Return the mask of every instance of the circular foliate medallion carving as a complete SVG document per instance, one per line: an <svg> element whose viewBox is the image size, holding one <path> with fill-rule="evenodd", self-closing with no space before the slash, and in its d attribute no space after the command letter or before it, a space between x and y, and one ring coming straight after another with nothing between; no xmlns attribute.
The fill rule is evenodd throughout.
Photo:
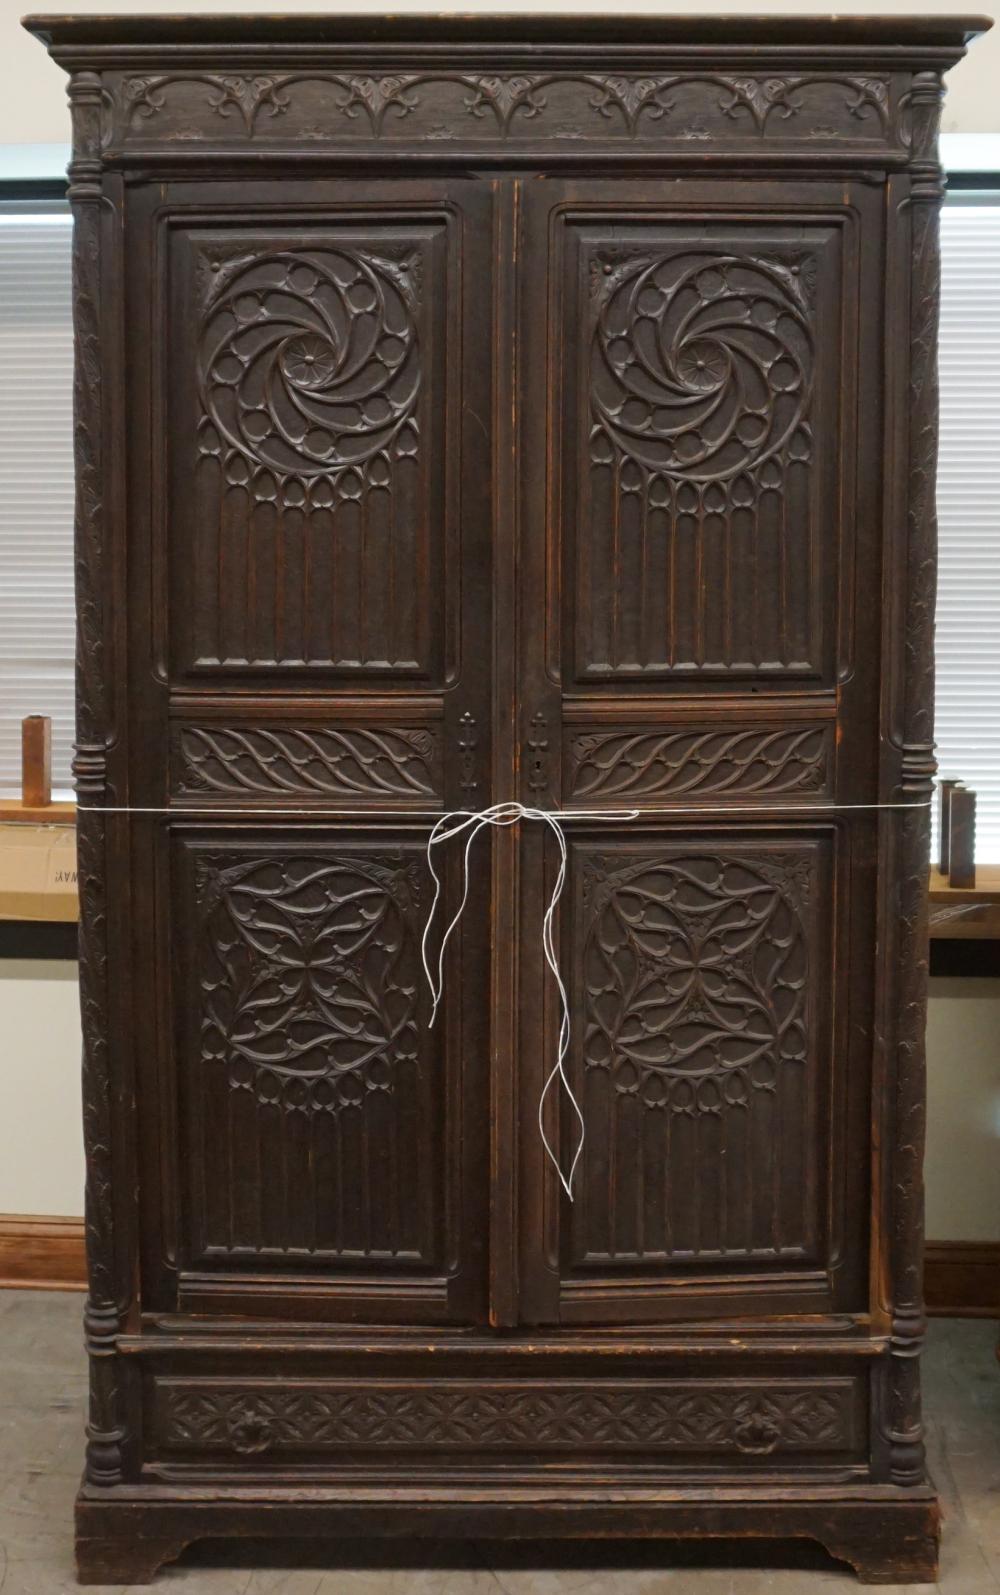
<svg viewBox="0 0 1000 1595"><path fill-rule="evenodd" d="M746 1106L754 1092L775 1092L782 1067L805 1063L807 940L790 870L726 857L694 856L641 860L599 882L586 932L584 956L586 1015L584 1067L607 1073L618 1096L633 1096L647 1107L696 1116Z"/></svg>
<svg viewBox="0 0 1000 1595"><path fill-rule="evenodd" d="M250 1093L260 1105L288 1114L337 1114L360 1108L373 1093L391 1093L401 1068L416 1061L416 999L412 965L413 951L401 904L408 900L408 885L398 874L360 859L293 855L236 864L219 871L206 865L203 892L205 927L201 1056L205 1065L223 1064L231 1090Z"/></svg>

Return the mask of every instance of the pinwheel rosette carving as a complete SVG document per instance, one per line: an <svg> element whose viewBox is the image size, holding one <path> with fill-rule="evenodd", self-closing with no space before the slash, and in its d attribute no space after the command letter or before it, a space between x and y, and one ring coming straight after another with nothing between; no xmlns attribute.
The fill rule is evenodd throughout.
<svg viewBox="0 0 1000 1595"><path fill-rule="evenodd" d="M199 357L199 378L203 415L199 438L202 455L219 457L228 484L247 487L256 498L292 506L361 498L367 490L391 487L394 460L417 453L419 373L414 305L419 262L410 255L396 260L345 247L279 251L218 265L206 312Z"/></svg>
<svg viewBox="0 0 1000 1595"><path fill-rule="evenodd" d="M759 486L779 486L784 458L806 460L811 452L808 421L813 349L809 302L815 263L810 259L766 259L699 250L667 255L609 256L598 262L595 277L599 306L592 349L592 459L596 465L619 465L623 486L637 488L658 477L683 479L694 484L744 482L747 502Z"/></svg>

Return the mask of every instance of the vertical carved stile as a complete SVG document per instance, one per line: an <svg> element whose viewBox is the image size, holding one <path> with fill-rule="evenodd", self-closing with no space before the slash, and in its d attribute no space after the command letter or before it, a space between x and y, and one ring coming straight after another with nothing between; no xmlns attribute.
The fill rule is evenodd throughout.
<svg viewBox="0 0 1000 1595"><path fill-rule="evenodd" d="M87 1174L85 1200L89 1290L85 1312L85 1331L91 1369L87 1475L92 1483L110 1485L122 1479L123 1411L115 1343L122 1307L116 1284L112 1165L112 1086L108 1040L108 964L106 878L106 818L98 810L106 799L107 749L110 736L104 615L105 543L102 370L101 365L101 79L96 73L80 72L71 79L69 93L73 122L73 155L68 193L74 214L73 293L75 335L74 436L76 482L75 529L75 572L77 619L77 735L74 772L80 807L77 829L80 906L79 961L83 1048L82 1089Z"/></svg>
<svg viewBox="0 0 1000 1595"><path fill-rule="evenodd" d="M892 1317L888 1415L891 1479L898 1485L918 1485L926 1479L919 1377L919 1358L925 1326L922 1279L923 1249L923 1164L925 1129L925 1042L928 946L929 801L933 793L934 629L937 535L935 498L938 428L937 348L939 284L939 213L944 190L936 145L944 87L938 72L921 72L914 77L909 97L911 259L908 453L902 706L902 796L914 806L900 813L897 835L898 992L889 1248L892 1288Z"/></svg>

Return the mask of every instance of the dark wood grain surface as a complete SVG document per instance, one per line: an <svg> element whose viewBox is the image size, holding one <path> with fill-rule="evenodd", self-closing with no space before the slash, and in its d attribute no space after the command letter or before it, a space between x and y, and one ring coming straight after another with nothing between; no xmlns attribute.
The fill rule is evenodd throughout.
<svg viewBox="0 0 1000 1595"><path fill-rule="evenodd" d="M812 1535L874 1582L933 1577L938 1511L924 1469L919 1393L927 825L932 756L937 154L942 79L976 20L199 19L34 19L72 80L76 246L80 847L92 1414L77 1539L84 1580L146 1578L190 1539L217 1534ZM418 961L430 885L421 853L434 814L508 799L595 812L566 822L570 871L557 931L574 1021L569 1067L588 1127L574 1204L561 1197L534 1120L559 1025L539 935L557 859L528 824L482 840L435 1027ZM570 1115L552 1102L547 1130L572 1152ZM462 892L458 852L445 869L449 911Z"/></svg>
<svg viewBox="0 0 1000 1595"><path fill-rule="evenodd" d="M820 52L853 45L902 47L941 46L955 48L991 26L987 15L942 12L928 15L822 15L788 16L735 14L658 16L622 15L509 14L323 15L290 12L282 15L181 14L119 15L49 13L26 16L24 26L51 45L172 46L220 45L231 50L247 43L318 45L353 41L369 48L382 44L427 42L456 49L463 41L584 45L596 42L678 44L693 50L739 44L784 47L802 44Z"/></svg>

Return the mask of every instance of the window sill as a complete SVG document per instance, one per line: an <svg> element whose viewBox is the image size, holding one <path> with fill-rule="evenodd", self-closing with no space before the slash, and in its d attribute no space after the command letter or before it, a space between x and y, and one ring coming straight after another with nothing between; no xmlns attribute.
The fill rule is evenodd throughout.
<svg viewBox="0 0 1000 1595"><path fill-rule="evenodd" d="M1000 939L1000 865L977 865L977 886L969 888L953 888L935 868L930 871L930 934L932 939L949 940L965 939L974 940Z"/></svg>
<svg viewBox="0 0 1000 1595"><path fill-rule="evenodd" d="M32 806L24 804L20 799L0 799L0 823L18 823L75 825L76 815L76 802L54 801L44 806Z"/></svg>

